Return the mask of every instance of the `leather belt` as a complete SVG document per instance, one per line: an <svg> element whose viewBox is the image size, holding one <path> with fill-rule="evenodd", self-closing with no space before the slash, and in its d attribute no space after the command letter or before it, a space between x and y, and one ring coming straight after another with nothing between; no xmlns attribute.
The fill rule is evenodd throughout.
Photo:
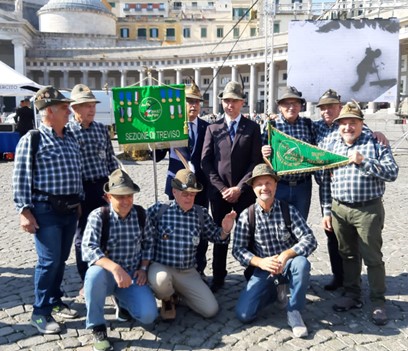
<svg viewBox="0 0 408 351"><path fill-rule="evenodd" d="M378 202L381 201L382 198L381 197L361 202L356 202L350 203L337 200L335 200L338 204L353 208L359 208L373 205Z"/></svg>
<svg viewBox="0 0 408 351"><path fill-rule="evenodd" d="M279 183L282 183L291 187L295 187L296 186L304 183L310 180L311 178L309 177L298 180L291 181L281 180L280 179Z"/></svg>

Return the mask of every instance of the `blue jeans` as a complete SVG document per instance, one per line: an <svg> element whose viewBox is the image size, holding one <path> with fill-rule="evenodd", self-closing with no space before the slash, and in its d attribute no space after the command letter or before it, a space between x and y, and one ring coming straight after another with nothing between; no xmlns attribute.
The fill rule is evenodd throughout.
<svg viewBox="0 0 408 351"><path fill-rule="evenodd" d="M84 285L86 305L87 309L86 327L89 329L96 326L105 325L104 310L105 300L107 296L114 295L118 300L120 307L125 308L133 318L146 325L153 323L158 315L156 301L150 288L147 284L142 286L134 284L127 288L119 288L112 274L98 265L94 265L89 267L86 273Z"/></svg>
<svg viewBox="0 0 408 351"><path fill-rule="evenodd" d="M34 314L49 315L56 304L60 303L63 295L61 288L65 267L65 262L69 256L77 223L77 214L62 215L58 214L52 209L50 204L45 202L35 202L32 212L39 226L39 228L34 236L38 260L36 265L34 278L35 300L33 311Z"/></svg>
<svg viewBox="0 0 408 351"><path fill-rule="evenodd" d="M278 182L277 190L275 195L278 200L284 201L294 206L301 214L307 220L309 212L311 203L312 191L312 181L310 176L304 182L299 184L295 186L291 186L283 182Z"/></svg>
<svg viewBox="0 0 408 351"><path fill-rule="evenodd" d="M248 323L254 320L257 316L258 312L268 305L277 300L277 286L274 278L268 278L270 273L259 268L255 268L254 273L241 293L236 306L236 315L239 320L244 323ZM300 311L303 309L306 302L306 292L309 284L310 272L310 263L305 256L297 256L292 259L288 260L279 283L289 283L290 297L288 303L287 310L291 311L295 310Z"/></svg>

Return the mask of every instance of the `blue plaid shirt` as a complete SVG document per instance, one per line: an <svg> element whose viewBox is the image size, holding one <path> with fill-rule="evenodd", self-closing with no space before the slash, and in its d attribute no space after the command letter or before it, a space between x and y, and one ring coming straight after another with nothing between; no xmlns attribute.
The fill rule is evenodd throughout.
<svg viewBox="0 0 408 351"><path fill-rule="evenodd" d="M58 137L52 128L46 126L42 123L39 128L40 136L40 140L35 160L35 168L32 167L33 161L31 152L32 148L31 139L31 134L28 133L21 138L17 146L13 174L13 195L16 208L20 213L24 208L33 208L33 201L46 201L48 196L38 194L32 190L40 190L55 195L63 195L78 194L83 196L81 171L81 164L78 144L70 130L64 129L64 138Z"/></svg>
<svg viewBox="0 0 408 351"><path fill-rule="evenodd" d="M83 180L88 181L108 177L114 170L118 168L118 162L113 158L114 154L113 146L110 139L109 132L103 124L98 122L92 122L88 128L83 128L81 124L76 120L72 120L66 125L73 133L79 145L81 154L81 159L83 167Z"/></svg>
<svg viewBox="0 0 408 351"><path fill-rule="evenodd" d="M251 241L249 227L249 222L248 207L240 214L238 222L234 231L232 254L243 266L248 266L252 258L255 256L262 258L278 255L284 251L289 249L293 249L297 255L308 257L317 247L317 242L313 233L306 221L294 206L289 205L292 234L287 230L280 206L279 200L275 199L273 206L270 212L265 212L257 202L255 204L255 231L253 241L253 248L249 248Z"/></svg>
<svg viewBox="0 0 408 351"><path fill-rule="evenodd" d="M229 240L222 241L220 236L221 234L221 228L214 223L206 208L202 208L204 219L204 224L202 229L197 211L194 207L190 210L186 212L179 207L174 199L158 221L157 216L161 206L160 202L148 208L148 216L149 220L146 229L147 235L153 237L155 242L154 251L154 257L153 261L172 267L179 269L189 269L194 267L196 262L195 257L200 238L219 243L227 242Z"/></svg>
<svg viewBox="0 0 408 351"><path fill-rule="evenodd" d="M283 116L281 113L276 120L272 121L272 126L273 126L280 131L290 136L295 138L306 142L310 144L315 145L315 137L312 122L310 119L301 117L299 116L294 124L290 124ZM304 179L310 177L310 173L299 173L295 174L284 175L280 178L285 181L299 181ZM266 129L262 135L262 145L268 145L268 128L264 128Z"/></svg>
<svg viewBox="0 0 408 351"><path fill-rule="evenodd" d="M382 145L372 137L371 133L365 133L363 132L353 145L347 146L340 137L328 150L347 157L352 151L356 150L364 156L364 159L360 165L352 164L332 170L324 171L321 198L324 215L331 215L331 206L332 198L342 202L351 203L362 202L382 197L385 190L385 182L395 181L398 175L399 168L394 159L390 148Z"/></svg>
<svg viewBox="0 0 408 351"><path fill-rule="evenodd" d="M107 244L108 257L128 272L133 272L138 269L142 260L151 260L153 256L153 238L146 235L146 231L141 231L136 208L134 206L126 218L121 219L115 211L110 206L109 219L109 236ZM82 242L82 254L83 260L91 265L106 255L101 249L102 222L103 222L101 209L97 208L90 213Z"/></svg>

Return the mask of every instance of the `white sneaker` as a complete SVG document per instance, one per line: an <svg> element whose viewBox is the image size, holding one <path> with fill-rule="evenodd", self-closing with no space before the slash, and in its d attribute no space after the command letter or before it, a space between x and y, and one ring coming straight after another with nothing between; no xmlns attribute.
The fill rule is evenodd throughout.
<svg viewBox="0 0 408 351"><path fill-rule="evenodd" d="M277 286L277 299L275 303L278 308L282 310L285 309L288 303L288 284L281 284Z"/></svg>
<svg viewBox="0 0 408 351"><path fill-rule="evenodd" d="M293 311L289 311L287 312L288 324L292 329L293 333L296 338L301 338L306 337L308 336L308 332L307 328L304 323L301 315L299 311L295 310Z"/></svg>

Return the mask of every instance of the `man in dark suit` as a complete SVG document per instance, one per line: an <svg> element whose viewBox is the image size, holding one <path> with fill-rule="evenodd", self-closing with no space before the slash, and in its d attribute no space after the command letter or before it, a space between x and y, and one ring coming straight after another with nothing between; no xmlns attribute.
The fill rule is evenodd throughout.
<svg viewBox="0 0 408 351"><path fill-rule="evenodd" d="M202 96L198 87L193 80L191 86L187 88L185 92L186 100L186 112L188 117L189 142L188 147L176 148L188 162L190 168L195 174L197 181L203 185L203 191L197 193L194 203L204 207L208 209L209 204L207 179L201 167L201 157L205 133L209 123L199 118L201 107L200 105L203 100ZM177 172L181 169L185 168L174 148L166 149L156 150L156 162L162 161L169 150L169 164L166 182L165 191L171 201L174 199L171 182ZM200 243L197 250L196 260L198 272L204 277L204 271L207 262L206 257L206 253L208 246L208 240L201 239Z"/></svg>
<svg viewBox="0 0 408 351"><path fill-rule="evenodd" d="M31 109L31 105L30 101L27 97L26 99L22 100L20 104L20 109L19 107L16 111L16 129L20 134L20 136L24 136L27 132L35 127L34 115L34 111Z"/></svg>
<svg viewBox="0 0 408 351"><path fill-rule="evenodd" d="M237 82L231 81L225 87L224 91L218 94L222 101L224 112L223 118L208 127L204 141L202 157L202 168L209 181L209 193L212 215L216 224L220 225L223 217L232 210L236 211L238 215L251 204L255 202L255 196L251 188L246 184L246 180L250 178L252 170L257 164L262 162L260 129L258 124L244 117L240 112L244 104L244 96L242 86ZM210 286L214 293L223 286L227 274L226 261L228 246L214 244L213 257L213 279Z"/></svg>

